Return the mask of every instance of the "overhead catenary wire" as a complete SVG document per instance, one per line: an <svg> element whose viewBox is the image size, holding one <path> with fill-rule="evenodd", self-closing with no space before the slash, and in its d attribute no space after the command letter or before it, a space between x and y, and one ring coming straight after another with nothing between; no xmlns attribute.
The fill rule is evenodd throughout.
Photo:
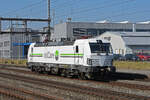
<svg viewBox="0 0 150 100"><path fill-rule="evenodd" d="M94 20L100 20L97 18L99 17L93 16L96 15L101 17L98 18L102 19L109 19L117 17L120 17L117 15L121 15L120 16L125 14L127 13L123 13L119 8L117 12L118 13L112 13L112 15L106 14L109 12L103 12L103 9L108 8L115 8L117 6L125 4L129 4L134 1L137 1L135 0L121 0L123 1L117 0L114 1L110 0L106 0L102 2L96 1L92 2L92 4L97 4L98 2L101 3L95 6L90 7L91 4L86 5L82 6L81 4L85 4L83 3L88 1L81 1L81 2L78 0L62 0L64 1L58 0L51 0L51 6L55 11L55 22L58 22L58 20L65 19L69 17L70 17L75 20L82 20L80 19L87 20L85 19ZM34 16L38 16L42 17L46 16L47 12L46 9L47 11L46 6L44 9L44 4L46 4L47 0L39 0L41 1L35 2L33 3L24 7L17 9L4 13L5 14L7 15L17 13L17 15L20 14L19 16L27 16L31 17ZM30 10L28 12L26 11L23 14L22 12L23 10L28 10L26 9ZM126 16L130 16L134 14L128 14L130 15L124 15ZM33 8L33 7L37 7L36 10L34 9ZM92 15L88 16L90 12L91 14ZM42 7L39 7L40 6ZM98 14L99 13L101 14Z"/></svg>
<svg viewBox="0 0 150 100"><path fill-rule="evenodd" d="M114 5L116 6L121 5L125 3L129 3L131 1L129 0L123 0L125 1L116 2L112 2L105 5L103 5L96 7L98 6L91 8L81 9L79 12L79 10L75 12L73 12L72 17L76 16L77 16L78 17L75 17L76 19L81 17L82 14L83 15L84 12L84 16L86 12L87 14L92 11L96 11L99 12L97 10L101 11L99 10L103 11L101 10L105 8L105 7L109 8L108 7L110 8L115 6ZM62 18L62 16L66 17L65 16L67 17L67 14L63 14L63 15L58 16L57 15L55 19L58 20L56 19ZM134 1L136 0L132 0L132 2ZM76 15L80 15L81 16L78 16ZM87 18L89 17L87 16L86 16ZM92 16L92 13L91 14Z"/></svg>
<svg viewBox="0 0 150 100"><path fill-rule="evenodd" d="M57 17L67 16L67 15L70 15L70 16L75 16L75 15L77 16L77 15L81 14L82 15L81 13L87 13L91 11L97 10L99 7L100 9L105 8L107 6L108 8L109 4L112 4L112 5L117 5L117 3L114 3L114 2L110 2L110 0L107 0L102 3L103 4L103 3L107 5L102 5L103 6L97 7L97 9L95 9L95 7L94 8L86 8L86 9L81 9L82 7L80 8L81 10L76 11L76 10L72 8L71 10L74 10L63 15L59 15L59 16L57 15L59 10L56 9L56 8L52 8L55 9L56 15L55 19L57 19ZM41 2L43 2L43 1L47 1L47 0L42 0L40 2L37 2L30 5L23 7L21 9L19 9L18 10L16 9L16 10L13 10L13 12L12 13L18 12L17 11L21 11L25 9L28 9L38 5L41 4ZM52 4L56 3L56 2L58 3L59 1L61 5L61 3L64 3L64 2L61 2L59 0L51 0ZM38 11L34 11L34 10L32 10L32 14L38 13ZM69 0L71 3L75 3L73 2L74 0ZM28 15L28 13L26 14L23 13L24 15L23 16ZM127 0L127 1L131 1L131 0ZM65 2L68 2L68 0L66 1ZM71 13L71 15L69 14L68 13ZM75 0L75 1L78 1L78 0ZM68 3L65 3L65 4L68 4ZM30 14L30 16L33 16ZM133 2L134 0L132 0ZM122 3L122 1L120 3ZM61 8L61 10L63 9ZM56 6L58 6L56 5ZM41 15L43 15L41 14ZM108 2L109 1L109 2ZM124 2L124 1L123 2ZM66 7L66 6L65 6ZM44 12L44 11L43 11ZM9 14L10 14L10 13Z"/></svg>
<svg viewBox="0 0 150 100"><path fill-rule="evenodd" d="M126 0L118 2L113 3L115 2L109 4L103 5L96 7L83 9L76 11L74 11L72 15L78 15L82 13L83 15L83 13L87 13L91 11L98 10L102 9L106 7L114 7L114 5L117 6L124 3L129 3L131 0ZM67 13L65 14L63 13L62 15L56 16L56 18L67 15ZM135 0L132 0L133 1Z"/></svg>
<svg viewBox="0 0 150 100"><path fill-rule="evenodd" d="M121 13L119 14L114 15L107 17L110 18L115 18L113 17L117 18L115 17L125 16L129 16L137 14L148 13L150 12L150 10L143 10L139 11L129 12L122 14ZM138 17L138 16L137 15L137 17Z"/></svg>
<svg viewBox="0 0 150 100"><path fill-rule="evenodd" d="M82 6L81 7L78 7L76 6L75 9L79 10L77 12L74 12L76 15L78 13L80 14L80 11L81 11L81 13L84 12L84 10L86 10L89 9L89 7L82 7ZM64 16L68 14L68 12L64 13L62 15L59 15L59 16ZM110 3L110 0L106 0L105 2L102 3ZM90 5L86 5L86 6L90 6ZM53 9L57 10L56 8ZM69 5L69 6L72 6L72 5ZM63 9L61 8L61 10ZM57 18L58 16L56 16ZM65 8L66 6L64 7ZM81 10L78 9L81 9ZM90 11L90 10L87 10ZM109 1L109 2L108 1ZM75 5L75 4L74 4ZM67 6L68 7L68 6ZM99 7L99 6L98 7ZM67 9L68 9L68 8ZM91 9L91 8L90 8ZM58 10L59 10L59 9ZM58 12L58 11L57 11Z"/></svg>
<svg viewBox="0 0 150 100"><path fill-rule="evenodd" d="M84 16L74 16L74 18L78 18L79 19L80 18L85 19L83 18L93 19L91 20L95 19L100 20L98 19L94 16L99 16L97 15L101 14L99 18L103 19L101 20L109 19L114 17L127 16L132 15L136 13L140 13L140 11L136 11L136 8L133 9L133 7L132 10L135 12L131 12L130 13L131 9L128 10L126 8L126 12L123 13L118 11L121 11L118 9L114 11L111 12L117 12L117 14L113 13L113 14L109 16L104 14L107 14L107 12L102 12L100 11L96 13L92 14L93 15L89 17L85 17L88 15L84 14ZM149 10L145 10L143 11L147 11ZM119 12L119 13L118 14L118 12ZM103 16L104 16L104 17L103 18ZM106 16L108 17L105 17Z"/></svg>
<svg viewBox="0 0 150 100"><path fill-rule="evenodd" d="M6 15L4 16L8 15L13 14L17 12L22 11L22 10L32 8L34 6L36 6L42 3L43 2L47 1L45 0L40 0L40 1L32 3L32 4L24 6L24 7L12 10L5 13L0 14L0 16Z"/></svg>
<svg viewBox="0 0 150 100"><path fill-rule="evenodd" d="M62 2L55 4L57 3L51 3L51 7L52 9L56 9L58 14L59 11L62 11L66 9L67 7L67 9L73 6L73 3L75 6L75 2L79 2L77 3L81 2L80 3L85 1L77 0L67 0L63 2Z"/></svg>
<svg viewBox="0 0 150 100"><path fill-rule="evenodd" d="M46 17L47 13L46 10L47 12L47 7L45 5L48 3L46 2L42 3L42 4L35 6L38 7L38 10L33 10L31 7L31 10L20 15L23 16L28 16L33 17L33 14L35 16L39 15L43 15L40 17L44 17L48 18Z"/></svg>

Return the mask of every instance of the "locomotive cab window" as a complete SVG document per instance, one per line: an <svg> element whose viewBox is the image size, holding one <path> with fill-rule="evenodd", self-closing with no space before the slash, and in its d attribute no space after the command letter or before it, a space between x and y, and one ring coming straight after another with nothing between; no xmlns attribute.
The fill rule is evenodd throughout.
<svg viewBox="0 0 150 100"><path fill-rule="evenodd" d="M111 51L111 47L110 43L89 43L91 51L91 53L110 53Z"/></svg>
<svg viewBox="0 0 150 100"><path fill-rule="evenodd" d="M75 48L76 51L74 52L78 53L79 51L79 47L77 45Z"/></svg>

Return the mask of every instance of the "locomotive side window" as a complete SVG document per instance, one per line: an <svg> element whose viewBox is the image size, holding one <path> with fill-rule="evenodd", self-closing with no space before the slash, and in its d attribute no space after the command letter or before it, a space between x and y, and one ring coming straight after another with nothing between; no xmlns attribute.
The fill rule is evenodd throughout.
<svg viewBox="0 0 150 100"><path fill-rule="evenodd" d="M79 51L79 47L77 45L76 47L76 53L80 52Z"/></svg>

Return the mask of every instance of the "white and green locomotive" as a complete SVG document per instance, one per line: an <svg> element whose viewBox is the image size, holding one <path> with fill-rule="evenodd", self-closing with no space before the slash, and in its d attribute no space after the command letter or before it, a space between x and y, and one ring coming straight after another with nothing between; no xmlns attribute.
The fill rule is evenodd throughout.
<svg viewBox="0 0 150 100"><path fill-rule="evenodd" d="M98 77L104 73L110 71L116 72L114 71L116 70L115 67L113 65L113 56L111 47L110 43L102 41L103 40L89 39L80 39L73 42L59 42L39 43L32 43L29 48L28 55L28 67L31 68L32 71L41 72L47 72L64 76L77 76L83 79L95 79L93 78Z"/></svg>

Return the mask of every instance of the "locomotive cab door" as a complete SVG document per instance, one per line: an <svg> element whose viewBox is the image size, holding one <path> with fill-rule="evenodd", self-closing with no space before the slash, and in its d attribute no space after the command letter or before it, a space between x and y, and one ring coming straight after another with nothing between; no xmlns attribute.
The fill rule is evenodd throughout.
<svg viewBox="0 0 150 100"><path fill-rule="evenodd" d="M30 56L30 60L32 63L33 59L33 55L32 57L33 51L33 47L31 47L31 54L27 55Z"/></svg>

